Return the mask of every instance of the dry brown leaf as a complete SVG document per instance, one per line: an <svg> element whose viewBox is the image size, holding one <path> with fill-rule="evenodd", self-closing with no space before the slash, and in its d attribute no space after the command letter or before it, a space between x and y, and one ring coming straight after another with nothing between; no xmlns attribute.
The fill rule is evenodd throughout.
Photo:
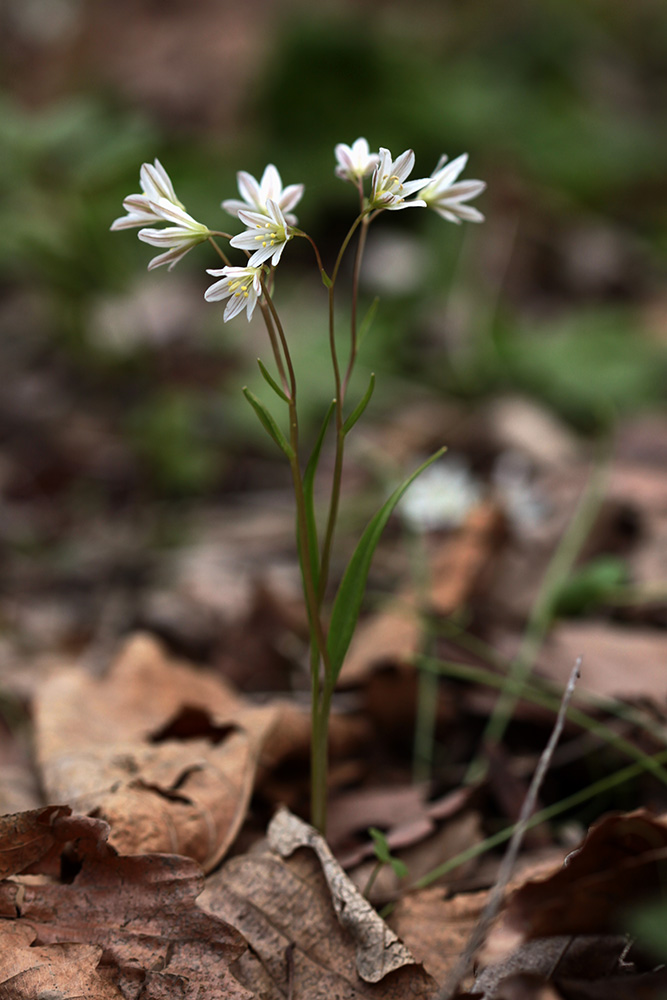
<svg viewBox="0 0 667 1000"><path fill-rule="evenodd" d="M559 683L565 682L568 666L579 656L583 656L580 688L603 697L647 698L664 701L667 696L667 673L665 669L665 658L667 654L667 641L664 633L657 629L624 627L610 622L566 622L557 626L539 658L540 672Z"/></svg>
<svg viewBox="0 0 667 1000"><path fill-rule="evenodd" d="M69 815L70 810L60 806L48 806L43 808L22 813L3 816L0 820L0 878L28 870L50 852L54 844L53 822L61 816Z"/></svg>
<svg viewBox="0 0 667 1000"><path fill-rule="evenodd" d="M75 667L58 671L40 687L35 710L37 757L48 799L70 803L77 811L99 815L112 825L111 843L121 852L158 851L192 856L208 869L218 862L232 841L244 817L252 788L259 747L274 720L271 710L255 717L253 730L236 725L243 702L217 678L167 658L159 644L145 635L130 640L106 677L100 680ZM208 738L177 738L179 723L186 726L184 712L199 713L199 723L210 730Z"/></svg>
<svg viewBox="0 0 667 1000"><path fill-rule="evenodd" d="M667 856L667 822L652 816L644 809L629 814L608 816L592 826L581 846L567 858L562 868L547 879L529 882L517 890L509 901L501 926L520 935L524 939L561 934L589 934L609 932L618 928L621 913L653 894L661 883L661 875Z"/></svg>
<svg viewBox="0 0 667 1000"><path fill-rule="evenodd" d="M478 922L488 897L487 891L463 894L448 899L442 887L435 887L407 895L398 902L387 922L405 943L413 955L438 982L445 982L455 966L472 931Z"/></svg>
<svg viewBox="0 0 667 1000"><path fill-rule="evenodd" d="M60 670L41 685L35 709L37 756L48 799L70 803L77 811L102 817L111 824L110 842L122 853L153 852L175 853L194 857L209 871L223 858L244 819L259 766L264 771L289 753L307 752L309 733L308 714L285 702L256 707L244 701L219 678L167 657L161 646L146 635L132 637L104 679L92 678L86 671L72 667ZM332 746L343 741L341 720L332 720Z"/></svg>
<svg viewBox="0 0 667 1000"><path fill-rule="evenodd" d="M43 1000L47 998L63 1000L123 1000L123 995L112 979L112 969L98 966L103 952L103 947L69 942L49 945L34 945L36 933L29 925L5 922L0 927L0 996L5 1000Z"/></svg>
<svg viewBox="0 0 667 1000"><path fill-rule="evenodd" d="M474 996L487 1000L589 1000L664 1000L667 975L664 968L651 972L638 972L627 956L628 944L626 935L595 935L583 936L556 935L524 942L500 963L486 967L477 977L472 990Z"/></svg>
<svg viewBox="0 0 667 1000"><path fill-rule="evenodd" d="M271 823L268 832L269 845L283 858L291 856L299 847L309 847L317 856L321 864L336 915L340 923L348 932L355 943L357 971L363 980L373 983L378 982L391 972L406 965L414 964L414 959L352 883L334 857L324 838L302 820L283 809L278 812Z"/></svg>
<svg viewBox="0 0 667 1000"><path fill-rule="evenodd" d="M281 843L281 851L294 851L286 861L271 847L229 860L222 870L210 877L200 903L241 929L251 948L231 968L237 979L267 1000L284 1000L291 986L294 996L316 1000L376 998L384 1000L406 1000L429 995L436 986L349 882L320 837L305 823L283 815L272 828L271 839ZM377 981L367 982L357 971L358 954L365 956L365 974ZM323 861L328 867L329 883L323 871ZM354 924L357 936L356 943L350 932ZM342 920L337 919L334 907L338 908Z"/></svg>
<svg viewBox="0 0 667 1000"><path fill-rule="evenodd" d="M141 996L151 1000L169 996L197 997L204 993L209 1000L250 1000L250 994L238 984L229 970L229 964L239 958L246 946L243 936L231 926L198 908L195 901L204 884L203 873L194 860L168 855L119 856L107 843L108 825L100 820L65 815L69 810L38 811L18 821L0 823L0 846L8 843L15 828L36 829L43 857L29 865L31 871L52 871L55 852L68 870L78 872L70 882L48 881L16 877L0 882L0 916L10 923L24 950L19 961L27 975L25 991L10 994L20 1000L31 996L36 975L45 983L49 966L58 980L59 996L96 996L97 983L91 983L90 992L67 992L76 977L96 978L97 962L103 951L105 969L111 968L118 993L107 989L109 980L105 971L99 990L100 999ZM39 952L29 946L34 938Z"/></svg>

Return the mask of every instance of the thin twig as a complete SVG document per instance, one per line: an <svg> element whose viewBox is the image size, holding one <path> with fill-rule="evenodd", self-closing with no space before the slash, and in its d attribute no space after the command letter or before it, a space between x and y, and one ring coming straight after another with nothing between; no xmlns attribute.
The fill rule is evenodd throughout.
<svg viewBox="0 0 667 1000"><path fill-rule="evenodd" d="M549 767L565 722L568 708L581 670L581 658L579 656L571 673L550 738L541 756L522 806L521 812L500 867L497 880L476 926L470 937L466 948L441 991L436 994L435 1000L451 1000L460 983L468 972L474 957L485 938L489 927L499 910L532 814L534 810L539 792Z"/></svg>

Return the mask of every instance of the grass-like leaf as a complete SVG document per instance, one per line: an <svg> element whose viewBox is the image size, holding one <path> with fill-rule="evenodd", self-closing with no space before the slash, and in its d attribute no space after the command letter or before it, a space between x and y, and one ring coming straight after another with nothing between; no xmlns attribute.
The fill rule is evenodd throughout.
<svg viewBox="0 0 667 1000"><path fill-rule="evenodd" d="M343 427L343 432L347 434L362 415L371 399L374 390L375 382L375 374L371 373L369 384L365 394L357 405L345 421Z"/></svg>
<svg viewBox="0 0 667 1000"><path fill-rule="evenodd" d="M368 524L351 558L337 592L332 611L327 644L331 667L331 676L326 679L331 691L339 674L358 619L365 591L366 583L373 555L383 531L394 509L410 485L423 471L443 454L446 449L442 448L433 455L396 489Z"/></svg>
<svg viewBox="0 0 667 1000"><path fill-rule="evenodd" d="M277 395L285 402L289 403L288 397L284 391L269 373L262 361L258 358L257 360L260 371L265 380Z"/></svg>
<svg viewBox="0 0 667 1000"><path fill-rule="evenodd" d="M303 481L308 539L311 557L311 571L316 590L319 590L319 576L320 570L318 548L318 540L314 504L314 483L320 456L327 429L335 406L335 401L332 401L327 411L304 473ZM303 553L299 554L303 559Z"/></svg>
<svg viewBox="0 0 667 1000"><path fill-rule="evenodd" d="M242 391L245 397L255 411L260 421L269 435L291 462L294 458L294 452L281 431L276 422L268 410L260 400L245 386Z"/></svg>

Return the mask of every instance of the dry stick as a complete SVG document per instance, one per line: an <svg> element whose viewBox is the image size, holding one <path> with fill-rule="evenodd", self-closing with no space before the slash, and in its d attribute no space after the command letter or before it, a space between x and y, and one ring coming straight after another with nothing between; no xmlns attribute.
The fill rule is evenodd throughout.
<svg viewBox="0 0 667 1000"><path fill-rule="evenodd" d="M434 1000L451 1000L461 981L468 972L475 954L483 942L489 927L499 910L505 890L510 878L541 787L549 767L564 725L568 709L581 669L581 657L578 657L564 693L552 733L539 761L522 806L520 815L499 870L498 877L478 922L471 935L465 950L441 991L436 994Z"/></svg>

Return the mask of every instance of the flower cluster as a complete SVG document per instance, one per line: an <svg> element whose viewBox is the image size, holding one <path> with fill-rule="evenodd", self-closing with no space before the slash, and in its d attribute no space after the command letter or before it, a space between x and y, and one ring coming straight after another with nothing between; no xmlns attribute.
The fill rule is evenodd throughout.
<svg viewBox="0 0 667 1000"><path fill-rule="evenodd" d="M171 180L157 157L153 164L143 164L140 173L141 194L133 194L124 199L123 206L128 214L115 220L111 226L112 230L144 226L148 223L171 223L166 229L142 228L138 234L139 239L154 246L167 248L166 252L153 257L148 266L149 270L167 263L170 270L192 248L210 237L211 233L207 227L199 223L185 211L185 207L176 195Z"/></svg>
<svg viewBox="0 0 667 1000"><path fill-rule="evenodd" d="M243 232L230 238L230 245L245 252L248 264L242 267L227 266L207 273L222 278L209 287L204 296L209 302L228 298L223 321L231 319L245 308L249 320L262 294L262 270L278 264L287 243L296 235L305 235L296 229L297 219L292 210L305 192L303 183L284 186L276 166L269 163L259 181L245 170L236 174L240 198L223 200L222 208L246 226ZM479 180L457 181L467 162L467 153L450 162L443 156L430 177L408 180L415 163L415 154L410 148L394 159L387 148L381 147L377 153L370 152L368 141L361 136L351 146L341 143L335 146L336 176L357 186L363 199L362 216L369 220L383 210L395 211L411 207L429 207L449 222L482 222L485 216L467 203L485 189L485 183ZM122 203L128 215L116 219L111 226L113 230L167 223L166 228L141 228L138 235L143 242L167 249L149 262L149 270L167 263L170 269L193 247L216 236L227 235L212 231L189 215L175 193L172 182L158 159L152 164L142 164L140 175L142 193L128 196ZM363 198L364 178L371 177L369 197Z"/></svg>

